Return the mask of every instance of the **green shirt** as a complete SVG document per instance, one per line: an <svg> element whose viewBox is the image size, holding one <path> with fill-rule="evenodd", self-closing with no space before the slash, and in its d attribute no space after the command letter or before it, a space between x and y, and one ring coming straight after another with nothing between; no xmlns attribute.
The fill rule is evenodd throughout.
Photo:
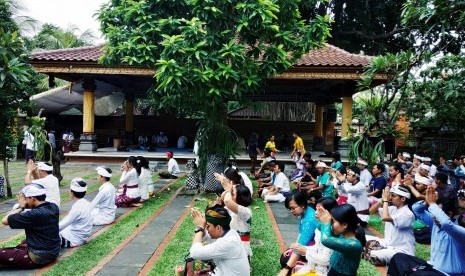
<svg viewBox="0 0 465 276"><path fill-rule="evenodd" d="M329 181L330 175L328 172L326 172L322 175L318 176L317 180L318 186L323 185L324 187L322 191L322 196L324 197L328 197L332 198L334 194L334 188L331 182Z"/></svg>
<svg viewBox="0 0 465 276"><path fill-rule="evenodd" d="M361 255L363 248L359 240L355 238L346 239L343 237L336 237L332 236L331 229L331 224L330 223L326 224L322 224L321 229L321 241L323 245L333 250L330 259L330 268L342 274L347 275L356 275L361 259Z"/></svg>

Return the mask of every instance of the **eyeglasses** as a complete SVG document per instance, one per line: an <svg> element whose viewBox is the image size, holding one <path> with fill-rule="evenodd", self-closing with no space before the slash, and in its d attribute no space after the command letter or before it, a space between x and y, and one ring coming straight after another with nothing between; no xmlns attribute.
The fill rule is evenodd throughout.
<svg viewBox="0 0 465 276"><path fill-rule="evenodd" d="M291 207L290 205L288 209L291 211L293 211L300 207L301 206L296 205L298 206L293 206Z"/></svg>

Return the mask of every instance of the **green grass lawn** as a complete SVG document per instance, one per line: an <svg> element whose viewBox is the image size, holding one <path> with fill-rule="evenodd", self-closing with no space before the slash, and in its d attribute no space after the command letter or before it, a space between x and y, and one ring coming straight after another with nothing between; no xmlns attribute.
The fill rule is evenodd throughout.
<svg viewBox="0 0 465 276"><path fill-rule="evenodd" d="M62 260L43 275L79 275L84 274L92 269L96 265L118 245L122 242L141 224L145 222L148 218L168 201L171 196L175 193L177 189L183 186L185 182L185 178L181 178L174 183L170 188L162 193L155 196L155 200L150 200L144 203L144 207L136 210L113 225L107 230L86 245L80 247L70 256Z"/></svg>

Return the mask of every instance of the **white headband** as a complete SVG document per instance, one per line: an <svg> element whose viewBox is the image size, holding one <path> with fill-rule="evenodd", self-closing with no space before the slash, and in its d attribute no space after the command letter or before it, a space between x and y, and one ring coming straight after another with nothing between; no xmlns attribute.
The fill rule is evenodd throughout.
<svg viewBox="0 0 465 276"><path fill-rule="evenodd" d="M317 168L321 167L319 168L326 168L327 166L324 162L320 161L318 162L317 163L315 167Z"/></svg>
<svg viewBox="0 0 465 276"><path fill-rule="evenodd" d="M53 166L49 165L47 165L47 164L43 162L39 162L37 166L38 169L44 171L53 171Z"/></svg>
<svg viewBox="0 0 465 276"><path fill-rule="evenodd" d="M420 164L419 168L422 169L429 171L430 171L430 169L431 167L423 163L421 164Z"/></svg>
<svg viewBox="0 0 465 276"><path fill-rule="evenodd" d="M368 166L367 160L366 162L364 159L359 159L358 158L357 163L365 166Z"/></svg>
<svg viewBox="0 0 465 276"><path fill-rule="evenodd" d="M416 154L415 155L414 153L413 158L420 160L422 160L422 157Z"/></svg>
<svg viewBox="0 0 465 276"><path fill-rule="evenodd" d="M27 185L20 191L26 196L24 197L31 197L45 195L46 193L46 189L40 184L35 183L31 183Z"/></svg>
<svg viewBox="0 0 465 276"><path fill-rule="evenodd" d="M400 196L402 196L408 199L410 199L410 193L405 191L400 190L396 185L394 188L389 191L392 193L394 193Z"/></svg>
<svg viewBox="0 0 465 276"><path fill-rule="evenodd" d="M415 179L414 177L415 182L425 185L431 185L433 183L432 179L428 177L424 177L419 175L415 175Z"/></svg>
<svg viewBox="0 0 465 276"><path fill-rule="evenodd" d="M403 152L402 155L403 157L407 158L411 158L411 155L407 152Z"/></svg>
<svg viewBox="0 0 465 276"><path fill-rule="evenodd" d="M86 192L87 190L87 184L82 178L78 177L71 179L70 188L71 190L77 192Z"/></svg>
<svg viewBox="0 0 465 276"><path fill-rule="evenodd" d="M422 160L424 162L431 162L431 158L429 157L423 157Z"/></svg>
<svg viewBox="0 0 465 276"><path fill-rule="evenodd" d="M98 174L104 177L110 177L113 175L107 171L108 170L103 167L97 167L96 170Z"/></svg>

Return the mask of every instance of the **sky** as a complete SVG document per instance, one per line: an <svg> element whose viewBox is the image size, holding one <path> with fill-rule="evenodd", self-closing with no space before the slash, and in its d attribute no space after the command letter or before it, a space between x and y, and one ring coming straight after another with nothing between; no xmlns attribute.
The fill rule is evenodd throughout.
<svg viewBox="0 0 465 276"><path fill-rule="evenodd" d="M97 37L96 42L97 43L103 42L103 38L101 38L101 33L99 30L99 24L97 19L93 16L102 4L107 2L110 0L20 0L20 2L26 10L20 13L23 15L27 15L37 20L41 23L51 23L64 29L66 29L71 24L75 25L79 28L81 33L90 28Z"/></svg>

